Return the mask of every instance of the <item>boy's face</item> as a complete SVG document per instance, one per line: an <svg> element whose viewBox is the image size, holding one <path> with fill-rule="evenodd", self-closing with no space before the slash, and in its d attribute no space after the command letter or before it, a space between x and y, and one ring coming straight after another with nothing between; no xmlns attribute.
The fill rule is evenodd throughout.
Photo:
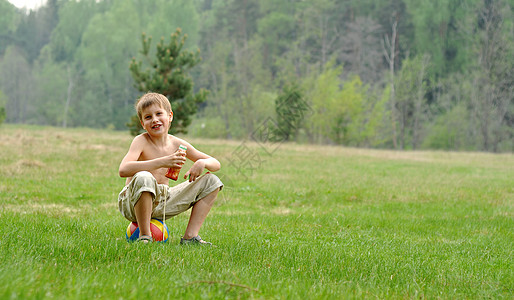
<svg viewBox="0 0 514 300"><path fill-rule="evenodd" d="M142 117L141 124L144 129L150 134L157 135L161 134L165 134L168 132L169 126L172 120L172 116L173 116L172 112L168 112L156 104L154 104L142 110Z"/></svg>

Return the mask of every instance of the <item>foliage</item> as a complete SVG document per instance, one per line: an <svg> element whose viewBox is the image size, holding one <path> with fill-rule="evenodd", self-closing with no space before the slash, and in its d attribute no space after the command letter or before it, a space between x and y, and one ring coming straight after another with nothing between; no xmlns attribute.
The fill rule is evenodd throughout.
<svg viewBox="0 0 514 300"><path fill-rule="evenodd" d="M5 121L6 117L5 107L4 106L0 106L0 125Z"/></svg>
<svg viewBox="0 0 514 300"><path fill-rule="evenodd" d="M59 20L58 13L59 5L58 0L48 0L44 6L37 10L28 12L28 14L20 20L13 35L15 45L24 50L27 60L31 63L37 59L42 48L49 43L51 35Z"/></svg>
<svg viewBox="0 0 514 300"><path fill-rule="evenodd" d="M0 91L0 125L4 122L6 118L5 103L5 97L1 90Z"/></svg>
<svg viewBox="0 0 514 300"><path fill-rule="evenodd" d="M127 120L127 115L134 110L131 99L135 99L136 91L130 87L131 82L131 74L128 67L131 58L136 54L137 40L137 32L140 27L138 20L138 13L134 4L129 1L116 1L110 9L100 14L95 14L90 20L82 36L81 46L77 53L80 61L80 65L84 70L81 78L86 86L90 87L83 96L85 101L77 104L82 115L74 117L93 127L94 122L98 122L99 127L113 127L119 129L124 129L123 123Z"/></svg>
<svg viewBox="0 0 514 300"><path fill-rule="evenodd" d="M427 83L429 82L428 73L428 69L430 58L426 55L413 58L406 58L403 63L402 69L398 73L396 80L396 108L399 114L398 120L399 138L399 148L402 149L408 148L415 149L419 148L423 133L422 124L427 124L429 111L425 96L429 88Z"/></svg>
<svg viewBox="0 0 514 300"><path fill-rule="evenodd" d="M64 110L64 102L66 98L66 94L68 89L68 71L65 63L56 64L52 63L47 63L43 60L41 60L34 66L35 74L35 80L37 88L37 93L38 97L35 97L32 102L37 109L38 113L31 116L33 123L56 126L61 126L65 120L66 116Z"/></svg>
<svg viewBox="0 0 514 300"><path fill-rule="evenodd" d="M172 130L183 131L191 122L195 129L190 133L232 139L243 139L249 136L266 120L275 116L273 101L289 82L297 81L304 93L304 99L314 109L307 126L297 132L296 140L366 147L414 149L439 147L498 152L512 151L514 144L513 58L514 52L512 0L468 0L464 1L432 0L337 1L333 0L284 1L260 0L235 1L141 0L80 0L50 0L36 10L28 11L19 10L5 0L0 0L0 89L5 93L6 123L32 123L76 127L81 126L124 130L133 113L133 104L141 93L128 66L138 52L138 39L141 32L153 37L167 36L179 27L189 36L182 47L183 51L199 48L204 60L188 70L188 78L196 85L190 88L192 97L203 95L202 89L209 90L210 97L201 103L186 102L187 98L172 100L175 106L190 103L178 111ZM141 72L146 72L159 53L150 47L147 58L142 58ZM443 132L451 123L458 128L450 138ZM333 69L342 68L338 75L327 75L328 63ZM215 129L202 129L200 124L211 124ZM189 116L180 124L178 115ZM320 86L330 87L330 91L321 91ZM460 116L466 120L454 120L452 116Z"/></svg>
<svg viewBox="0 0 514 300"><path fill-rule="evenodd" d="M514 27L512 20L514 15L510 7L501 0L483 2L483 6L479 8L477 22L475 29L477 33L475 37L478 41L473 49L477 57L470 71L472 83L470 102L472 109L472 124L479 133L477 137L480 150L499 152L501 144L506 141L507 149L511 150L512 141L514 137L508 123L513 116L514 106L514 63L514 38L512 34ZM504 34L510 31L510 35Z"/></svg>
<svg viewBox="0 0 514 300"><path fill-rule="evenodd" d="M272 128L275 132L274 136L279 140L287 141L294 140L298 134L299 129L304 126L304 118L309 109L309 107L304 98L303 93L300 89L300 87L295 83L284 86L282 91L275 100L276 124L277 128Z"/></svg>
<svg viewBox="0 0 514 300"><path fill-rule="evenodd" d="M388 112L386 108L389 101L390 92L388 88L383 89L376 89L374 90L370 88L366 92L366 96L363 105L363 114L360 120L361 122L361 128L358 134L360 143L356 145L362 147L384 148L388 147L387 143L391 141L391 135L388 131L389 126L386 126L386 122L389 118Z"/></svg>
<svg viewBox="0 0 514 300"><path fill-rule="evenodd" d="M311 86L310 91L307 96L312 102L312 109L313 113L310 119L311 128L309 130L314 138L319 142L328 142L345 145L358 146L363 144L365 140L372 138L370 135L373 128L372 122L376 122L376 118L379 118L377 109L373 112L373 105L365 102L367 90L358 76L354 76L341 84L341 80L339 78L342 74L342 68L334 66L330 63L326 65L324 72L316 79L313 87L309 81L305 83L306 87ZM371 114L375 118L365 118L365 114ZM361 133L368 130L367 136ZM364 112L367 107L368 111Z"/></svg>
<svg viewBox="0 0 514 300"><path fill-rule="evenodd" d="M466 57L470 55L468 47L466 47L466 39L461 27L468 11L470 4L477 4L477 0L460 1L442 0L407 0L406 3L408 9L412 16L413 25L416 33L414 40L415 50L418 55L429 53L432 61L432 72L443 76L463 70L469 62Z"/></svg>
<svg viewBox="0 0 514 300"><path fill-rule="evenodd" d="M469 150L465 148L469 143L470 136L467 132L468 124L466 123L469 118L467 110L461 103L456 106L452 107L450 111L440 115L434 123L433 128L431 128L429 136L424 141L423 147L429 149L458 150Z"/></svg>
<svg viewBox="0 0 514 300"><path fill-rule="evenodd" d="M304 90L306 90L306 98L310 100L313 113L307 122L310 126L307 128L312 142L328 142L335 138L333 130L339 128L334 124L335 118L343 108L338 102L340 90L339 83L339 77L342 71L341 67L334 68L329 64L317 78L309 78L304 83Z"/></svg>
<svg viewBox="0 0 514 300"><path fill-rule="evenodd" d="M0 83L1 89L7 98L5 106L7 116L6 121L12 123L24 123L29 121L32 113L35 113L33 106L29 105L34 94L34 89L28 88L33 85L33 79L29 63L21 52L21 49L15 46L11 45L6 50L3 60L0 61Z"/></svg>
<svg viewBox="0 0 514 300"><path fill-rule="evenodd" d="M149 55L152 37L147 38L145 33L142 36L142 53L147 60L150 68L143 71L143 63L133 58L129 68L134 79L136 88L142 92L146 92L151 91L160 93L167 97L172 107L174 113L173 122L169 132L187 132L187 128L191 121L191 116L196 113L198 105L205 101L207 93L204 89L195 94L193 92L193 85L191 77L188 74L189 70L201 61L199 49L196 53L183 49L187 35L181 33L181 29L177 29L171 36L169 43L164 44L164 36L157 45L156 50L155 59L151 59ZM133 134L140 125L139 119L134 123L135 117L129 125Z"/></svg>
<svg viewBox="0 0 514 300"><path fill-rule="evenodd" d="M5 0L0 0L0 58L5 52L6 48L12 44L15 39L14 32L16 30L17 24L21 18L21 13L17 12L15 7L9 2Z"/></svg>

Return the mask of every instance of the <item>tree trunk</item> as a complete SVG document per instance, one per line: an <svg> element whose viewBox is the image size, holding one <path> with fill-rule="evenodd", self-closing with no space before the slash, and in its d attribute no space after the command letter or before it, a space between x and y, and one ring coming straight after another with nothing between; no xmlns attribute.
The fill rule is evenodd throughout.
<svg viewBox="0 0 514 300"><path fill-rule="evenodd" d="M426 69L429 63L429 59L428 55L424 55L421 61L421 68L417 78L417 95L414 107L414 120L412 138L412 144L413 150L418 149L421 138L420 135L421 128L420 124L421 122L420 118L423 113L422 109L424 96L425 92L425 89L423 81L425 76Z"/></svg>
<svg viewBox="0 0 514 300"><path fill-rule="evenodd" d="M63 120L62 127L66 128L67 126L67 117L72 96L73 84L73 80L70 66L68 65L67 67L68 83L67 93L67 97L64 110L63 116Z"/></svg>
<svg viewBox="0 0 514 300"><path fill-rule="evenodd" d="M395 87L394 79L396 52L397 30L397 20L395 20L392 25L392 30L391 39L386 35L382 41L384 55L389 65L390 85L391 117L392 133L392 137L394 149L398 149L397 141L396 122L396 110Z"/></svg>

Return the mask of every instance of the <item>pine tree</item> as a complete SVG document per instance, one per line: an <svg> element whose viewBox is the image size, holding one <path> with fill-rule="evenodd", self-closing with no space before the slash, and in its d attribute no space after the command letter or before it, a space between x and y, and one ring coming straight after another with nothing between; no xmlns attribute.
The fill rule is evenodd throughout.
<svg viewBox="0 0 514 300"><path fill-rule="evenodd" d="M201 61L200 55L200 51L195 52L183 50L184 45L187 38L187 34L182 35L180 27L172 35L169 43L165 44L163 36L156 47L155 59L151 59L149 54L152 38L142 34L142 49L141 53L149 64L150 68L143 70L143 62L133 58L130 67L131 74L135 81L135 88L142 92L155 92L160 93L167 97L170 102L174 114L170 133L187 133L187 127L191 122L191 116L195 114L200 103L204 102L207 96L207 91L201 90L195 94L193 92L193 81L187 72ZM143 131L137 116L133 116L131 121L128 125L132 134L136 135Z"/></svg>
<svg viewBox="0 0 514 300"><path fill-rule="evenodd" d="M302 125L305 115L310 109L304 98L301 90L298 85L293 83L284 86L282 91L275 100L275 109L277 117L276 127L274 130L275 137L279 140L288 141L294 139L297 135L298 131Z"/></svg>
<svg viewBox="0 0 514 300"><path fill-rule="evenodd" d="M0 125L5 121L6 117L5 104L4 95L0 89Z"/></svg>

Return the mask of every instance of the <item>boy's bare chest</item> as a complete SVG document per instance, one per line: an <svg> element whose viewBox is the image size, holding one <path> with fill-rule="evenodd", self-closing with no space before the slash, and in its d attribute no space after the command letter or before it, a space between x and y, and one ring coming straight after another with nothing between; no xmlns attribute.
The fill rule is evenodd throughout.
<svg viewBox="0 0 514 300"><path fill-rule="evenodd" d="M142 154L141 152L140 160L149 160L165 156L170 155L176 150L172 145L166 147L160 148L150 146L144 148Z"/></svg>
<svg viewBox="0 0 514 300"><path fill-rule="evenodd" d="M176 143L171 142L166 145L162 146L158 146L151 144L146 145L143 149L143 151L141 154L140 160L148 160L161 157L172 154L178 149L178 145L175 145Z"/></svg>
<svg viewBox="0 0 514 300"><path fill-rule="evenodd" d="M152 139L149 135L144 135L146 144L144 144L143 149L139 158L140 161L154 159L173 154L178 148L180 142L172 136L168 135L166 141L156 141Z"/></svg>

